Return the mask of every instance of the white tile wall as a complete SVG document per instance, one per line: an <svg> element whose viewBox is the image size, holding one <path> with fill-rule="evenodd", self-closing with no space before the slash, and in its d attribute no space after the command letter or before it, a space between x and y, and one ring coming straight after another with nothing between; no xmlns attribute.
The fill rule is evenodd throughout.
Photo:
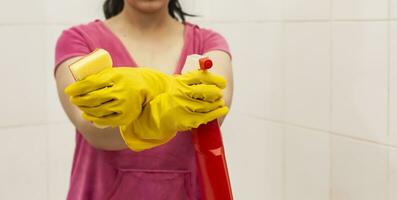
<svg viewBox="0 0 397 200"><path fill-rule="evenodd" d="M46 199L47 189L47 172L48 168L47 163L47 135L44 126L27 126L27 127L4 129L0 129L0 159L2 163L0 166L0 199L18 199L41 200Z"/></svg>
<svg viewBox="0 0 397 200"><path fill-rule="evenodd" d="M284 72L282 60L282 35L283 27L281 23L269 23L261 25L264 27L264 34L267 36L263 38L262 37L263 45L259 45L258 52L262 51L261 56L265 61L261 64L255 64L262 68L263 66L263 70L256 70L262 72L262 78L264 81L264 85L262 90L262 86L256 87L259 89L264 91L264 107L262 111L263 115L266 119L270 119L274 120L279 121L283 120L284 116L283 102L284 100L284 93L283 72ZM250 77L242 77L241 81ZM236 49L239 47L235 47Z"/></svg>
<svg viewBox="0 0 397 200"><path fill-rule="evenodd" d="M390 128L390 143L396 146L397 146L397 22L391 22L390 25L390 33L391 39L390 44L391 56L390 65L391 63L390 70L390 124L389 122Z"/></svg>
<svg viewBox="0 0 397 200"><path fill-rule="evenodd" d="M285 117L286 121L297 124L329 131L330 119L330 29L330 23L324 23L308 22L306 23L286 23L285 32L285 78Z"/></svg>
<svg viewBox="0 0 397 200"><path fill-rule="evenodd" d="M17 24L36 23L42 22L46 19L43 11L45 4L44 5L45 0L25 1L14 1L0 0L1 5L0 20L0 24L12 24L19 23Z"/></svg>
<svg viewBox="0 0 397 200"><path fill-rule="evenodd" d="M397 149L395 148L391 148L389 151L389 164L390 162L389 169L389 173L390 179L389 177L390 182L389 191L390 195L389 196L389 200L392 200L397 199L397 189L396 191L397 185Z"/></svg>
<svg viewBox="0 0 397 200"><path fill-rule="evenodd" d="M238 21L252 21L275 20L282 20L282 0L250 0L249 2L245 1L240 1L218 0L215 2L212 0L196 0L196 2L201 2L197 6L197 13L203 16L204 20L209 21L231 21L229 22Z"/></svg>
<svg viewBox="0 0 397 200"><path fill-rule="evenodd" d="M284 19L291 20L316 20L320 19L323 20L330 19L330 12L331 0L284 0L285 2L284 13Z"/></svg>
<svg viewBox="0 0 397 200"><path fill-rule="evenodd" d="M105 17L102 13L102 5L104 1L92 0L86 0L82 1L78 0L70 0L66 1L60 0L46 0L46 13L45 11L46 17L46 22L51 23L62 23L60 24L67 23L86 23L95 19L102 19Z"/></svg>
<svg viewBox="0 0 397 200"><path fill-rule="evenodd" d="M281 23L268 23L261 25L257 23L245 23L231 24L219 23L213 24L207 24L219 32L224 35L229 42L233 57L233 65L235 88L235 96L232 107L240 112L257 116L263 118L268 118L276 120L281 120L282 116L282 76L281 53L281 38L282 28ZM241 31L234 31L237 29Z"/></svg>
<svg viewBox="0 0 397 200"><path fill-rule="evenodd" d="M203 4L202 1L200 2L197 0L179 0L179 1L181 5L181 6L186 13L193 14L198 14L200 11L199 7Z"/></svg>
<svg viewBox="0 0 397 200"><path fill-rule="evenodd" d="M2 36L0 39L0 50L1 54L0 65L4 71L1 77L0 82L2 86L2 96L0 102L3 106L2 113L0 117L0 127L4 126L43 123L45 115L45 85L46 75L44 69L44 57L43 52L44 48L43 44L45 39L43 26L25 25L16 25L14 26L0 26L0 32Z"/></svg>
<svg viewBox="0 0 397 200"><path fill-rule="evenodd" d="M387 80L388 64L388 30L387 23L383 22L336 22L333 26L333 41L332 61L333 65L332 72L332 130L335 132L366 139L384 142L387 137L387 100L388 84Z"/></svg>
<svg viewBox="0 0 397 200"><path fill-rule="evenodd" d="M264 1L264 7L263 7L261 12L263 13L265 21L266 20L282 20L283 18L283 10L285 2L285 0L261 0ZM247 10L247 12L252 12L249 10Z"/></svg>
<svg viewBox="0 0 397 200"><path fill-rule="evenodd" d="M46 43L45 60L46 82L46 122L67 122L68 119L65 113L60 104L57 92L55 79L54 75L55 45L58 38L63 30L73 25L52 25L46 27Z"/></svg>
<svg viewBox="0 0 397 200"><path fill-rule="evenodd" d="M333 0L332 5L333 5L332 9L333 13L333 19L388 19L388 0Z"/></svg>
<svg viewBox="0 0 397 200"><path fill-rule="evenodd" d="M390 4L391 6L390 11L391 11L390 15L391 13L391 18L393 19L397 19L397 0L390 0Z"/></svg>
<svg viewBox="0 0 397 200"><path fill-rule="evenodd" d="M333 136L331 142L331 178L332 200L387 200L388 194L388 170L388 156L387 149L378 145L370 144L355 140L351 140L343 137Z"/></svg>
<svg viewBox="0 0 397 200"><path fill-rule="evenodd" d="M48 199L53 200L60 199L66 199L67 192L69 188L69 180L71 172L72 161L72 157L74 152L75 142L75 130L71 123L67 123L65 124L57 124L49 125L45 128L48 134L48 175Z"/></svg>
<svg viewBox="0 0 397 200"><path fill-rule="evenodd" d="M285 193L286 197L285 200L329 200L329 183L330 161L330 141L329 136L327 133L289 126L286 128L285 149Z"/></svg>
<svg viewBox="0 0 397 200"><path fill-rule="evenodd" d="M265 120L249 117L237 112L232 111L225 122L222 127L229 168L233 189L234 199L263 199L282 200L282 172L282 153L283 131L282 126L266 122Z"/></svg>
<svg viewBox="0 0 397 200"><path fill-rule="evenodd" d="M265 165L264 169L265 173L265 189L264 187L265 195L264 199L279 200L284 200L284 178L284 173L283 169L284 163L284 159L283 155L284 151L283 149L284 145L284 125L277 124L269 122L262 122L265 126L263 145L265 148L264 156L265 160Z"/></svg>

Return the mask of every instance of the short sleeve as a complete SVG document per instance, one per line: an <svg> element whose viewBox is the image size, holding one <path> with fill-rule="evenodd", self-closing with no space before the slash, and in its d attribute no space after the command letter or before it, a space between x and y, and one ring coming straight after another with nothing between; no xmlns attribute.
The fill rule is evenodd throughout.
<svg viewBox="0 0 397 200"><path fill-rule="evenodd" d="M204 53L215 50L218 50L226 52L231 58L231 54L229 46L225 38L220 34L214 31L207 29L202 29L202 36L204 43L203 47L203 51Z"/></svg>
<svg viewBox="0 0 397 200"><path fill-rule="evenodd" d="M73 57L86 55L91 52L87 40L84 38L82 33L76 28L71 28L67 30L64 30L58 39L56 44L55 51L55 67L54 72L56 71L58 66L63 62L68 59Z"/></svg>

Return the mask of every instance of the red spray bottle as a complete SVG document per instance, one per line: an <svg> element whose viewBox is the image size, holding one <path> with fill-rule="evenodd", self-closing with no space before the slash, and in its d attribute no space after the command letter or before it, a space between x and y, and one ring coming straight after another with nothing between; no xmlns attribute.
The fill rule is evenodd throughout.
<svg viewBox="0 0 397 200"><path fill-rule="evenodd" d="M192 130L193 136L193 141L200 174L200 182L202 190L202 195L205 200L231 200L233 199L230 181L226 161L223 143L221 133L217 119L206 124L202 124L197 128ZM192 55L193 57L188 58L187 63L197 67L197 61L201 70L209 70L212 66L212 61L207 57L202 57L198 55ZM195 61L196 63L190 63Z"/></svg>

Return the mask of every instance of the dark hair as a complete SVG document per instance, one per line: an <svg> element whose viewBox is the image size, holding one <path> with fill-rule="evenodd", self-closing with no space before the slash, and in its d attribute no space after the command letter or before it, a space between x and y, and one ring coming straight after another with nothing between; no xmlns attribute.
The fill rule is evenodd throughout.
<svg viewBox="0 0 397 200"><path fill-rule="evenodd" d="M106 19L108 19L118 14L123 10L124 4L124 0L105 0L103 7L104 14ZM179 0L170 0L168 6L168 11L171 17L175 19L180 20L185 23L185 17L188 16L194 16L196 15L189 14L183 11L180 4Z"/></svg>

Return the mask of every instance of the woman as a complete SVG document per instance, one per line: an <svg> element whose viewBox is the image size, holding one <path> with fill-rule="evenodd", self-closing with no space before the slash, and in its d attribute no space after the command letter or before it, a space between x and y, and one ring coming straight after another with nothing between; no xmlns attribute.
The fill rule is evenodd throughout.
<svg viewBox="0 0 397 200"><path fill-rule="evenodd" d="M90 122L82 118L82 106L78 107L68 100L73 96L72 92L63 93L66 88L75 82L68 69L69 65L97 48L103 48L110 52L114 67L127 66L135 67L140 66L148 66L169 75L196 69L182 69L187 55L194 54L202 54L210 56L215 65L212 73L224 76L228 83L223 96L227 106L230 106L232 91L232 75L230 54L226 41L217 33L185 22L186 13L182 11L178 0L106 0L104 4L105 21L97 20L84 25L76 26L64 31L58 40L56 50L56 64L55 73L59 97L66 113L76 128L76 146L73 162L70 189L67 197L72 200L87 199L145 199L152 200L165 199L200 199L200 189L198 185L196 164L190 131L181 132L168 139L165 144L155 145L151 148L144 151L131 151L120 134L120 130L116 128L99 129ZM216 75L202 74L200 78L211 80ZM209 84L217 84L209 80ZM224 113L216 116L221 117Z"/></svg>

